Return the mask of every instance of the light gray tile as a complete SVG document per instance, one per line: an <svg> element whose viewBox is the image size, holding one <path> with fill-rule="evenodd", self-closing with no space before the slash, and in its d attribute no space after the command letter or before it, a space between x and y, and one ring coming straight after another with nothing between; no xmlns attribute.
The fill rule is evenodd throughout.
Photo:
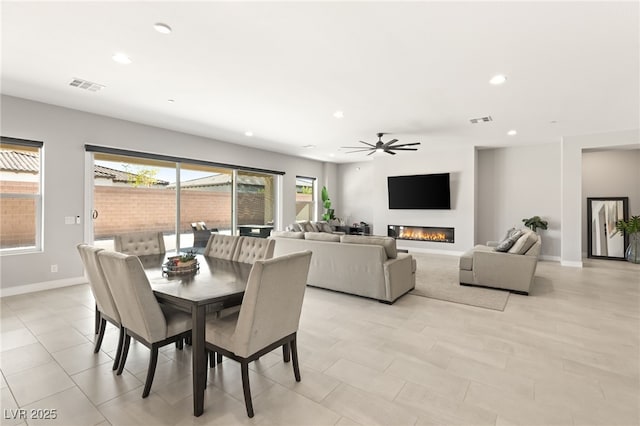
<svg viewBox="0 0 640 426"><path fill-rule="evenodd" d="M30 345L37 342L36 338L33 335L27 328L19 328L13 330L0 333L0 352L4 352L10 350L20 347Z"/></svg>
<svg viewBox="0 0 640 426"><path fill-rule="evenodd" d="M99 411L76 386L69 389L53 395L36 402L25 407L30 413L30 418L28 421L30 425L53 425L76 426L94 425L102 423L105 419Z"/></svg>
<svg viewBox="0 0 640 426"><path fill-rule="evenodd" d="M40 335L36 337L49 352L56 352L78 345L83 344L88 342L87 338L86 338L76 330L68 325L66 328Z"/></svg>
<svg viewBox="0 0 640 426"><path fill-rule="evenodd" d="M74 386L73 382L59 365L54 361L53 361L16 373L6 376L7 382L17 402L21 407Z"/></svg>
<svg viewBox="0 0 640 426"><path fill-rule="evenodd" d="M140 397L142 393L142 382L125 370L120 376L117 376L110 363L106 363L96 367L85 370L72 376L72 379L83 392L95 405L99 405L109 400L126 393L134 389L138 390Z"/></svg>
<svg viewBox="0 0 640 426"><path fill-rule="evenodd" d="M50 354L40 343L36 343L25 346L23 346L3 352L0 358L0 367L5 374L8 375L32 368L36 366L48 363L53 360Z"/></svg>
<svg viewBox="0 0 640 426"><path fill-rule="evenodd" d="M113 359L102 351L94 354L94 344L88 342L52 353L53 357L70 376L77 373L97 366L106 363L113 365Z"/></svg>
<svg viewBox="0 0 640 426"><path fill-rule="evenodd" d="M405 381L391 374L381 373L368 367L347 360L341 359L323 373L342 382L388 400L393 400L405 383Z"/></svg>

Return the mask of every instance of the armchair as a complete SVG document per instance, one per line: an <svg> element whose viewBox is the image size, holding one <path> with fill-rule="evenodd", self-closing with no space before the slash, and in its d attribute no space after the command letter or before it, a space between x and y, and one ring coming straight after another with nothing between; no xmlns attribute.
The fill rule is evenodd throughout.
<svg viewBox="0 0 640 426"><path fill-rule="evenodd" d="M504 252L495 251L494 243L489 241L487 245L477 245L461 255L459 263L459 280L461 285L473 285L508 290L520 294L528 295L532 284L541 248L541 241L538 235L532 232L519 237L532 240L532 245L525 250L526 246L514 244L514 249Z"/></svg>

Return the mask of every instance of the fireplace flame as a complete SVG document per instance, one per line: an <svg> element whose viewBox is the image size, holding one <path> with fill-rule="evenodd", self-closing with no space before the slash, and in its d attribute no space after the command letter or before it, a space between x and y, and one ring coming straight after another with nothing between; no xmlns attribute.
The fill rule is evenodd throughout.
<svg viewBox="0 0 640 426"><path fill-rule="evenodd" d="M446 242L447 240L447 236L445 233L436 231L429 231L417 229L404 229L400 231L399 238L406 239L427 241Z"/></svg>

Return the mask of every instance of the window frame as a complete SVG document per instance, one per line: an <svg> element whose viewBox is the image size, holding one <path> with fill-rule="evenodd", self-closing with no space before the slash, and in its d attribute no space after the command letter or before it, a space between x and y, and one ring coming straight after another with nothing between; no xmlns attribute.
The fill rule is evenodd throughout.
<svg viewBox="0 0 640 426"><path fill-rule="evenodd" d="M4 248L0 247L0 256L4 256L17 254L40 253L44 251L43 236L44 222L44 192L43 188L44 176L44 142L39 141L0 136L0 148L4 149L14 147L19 149L21 147L37 151L38 155L38 188L37 193L8 193L0 192L0 200L5 199L31 199L35 201L35 227L34 231L35 243L33 246L16 247Z"/></svg>

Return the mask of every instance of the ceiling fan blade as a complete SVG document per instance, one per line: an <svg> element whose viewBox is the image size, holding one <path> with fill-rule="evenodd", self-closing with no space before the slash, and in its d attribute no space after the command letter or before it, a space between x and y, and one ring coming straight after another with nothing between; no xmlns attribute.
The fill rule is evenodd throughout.
<svg viewBox="0 0 640 426"><path fill-rule="evenodd" d="M367 145L373 147L374 147L376 146L372 144L364 141L359 141L359 142Z"/></svg>
<svg viewBox="0 0 640 426"><path fill-rule="evenodd" d="M339 148L344 149L369 149L371 148L367 148L360 146L354 147L356 146L342 146Z"/></svg>
<svg viewBox="0 0 640 426"><path fill-rule="evenodd" d="M389 141L384 144L384 147L388 147L397 142L398 142L398 139L393 139Z"/></svg>
<svg viewBox="0 0 640 426"><path fill-rule="evenodd" d="M392 155L396 155L396 153L390 150L386 150L383 152L385 152Z"/></svg>
<svg viewBox="0 0 640 426"><path fill-rule="evenodd" d="M416 151L419 149L415 148L398 148L392 147L388 149L390 150L394 150L411 151Z"/></svg>
<svg viewBox="0 0 640 426"><path fill-rule="evenodd" d="M366 155L368 156L373 154L376 153L377 150L370 150L372 151L368 154Z"/></svg>
<svg viewBox="0 0 640 426"><path fill-rule="evenodd" d="M409 146L420 145L420 142L415 142L417 143L410 143L402 144L389 147L394 149L401 147Z"/></svg>
<svg viewBox="0 0 640 426"><path fill-rule="evenodd" d="M354 153L359 152L372 151L371 149L365 148L363 149L359 149L351 151L347 151L344 153Z"/></svg>

